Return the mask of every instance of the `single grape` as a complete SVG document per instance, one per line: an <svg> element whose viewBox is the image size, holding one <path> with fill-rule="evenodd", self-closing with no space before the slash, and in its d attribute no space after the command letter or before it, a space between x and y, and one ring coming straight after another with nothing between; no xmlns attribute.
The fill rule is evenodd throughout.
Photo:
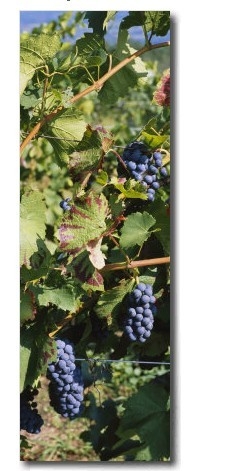
<svg viewBox="0 0 236 471"><path fill-rule="evenodd" d="M160 174L165 177L168 175L167 169L164 167L163 166L160 170Z"/></svg>
<svg viewBox="0 0 236 471"><path fill-rule="evenodd" d="M160 185L158 181L152 183L152 187L155 191L156 190L161 187L160 186Z"/></svg>
<svg viewBox="0 0 236 471"><path fill-rule="evenodd" d="M59 204L60 206L64 211L72 209L71 208L71 206L67 203L72 199L70 198L66 198L66 199L61 201Z"/></svg>
<svg viewBox="0 0 236 471"><path fill-rule="evenodd" d="M143 304L148 303L149 303L150 299L150 295L149 297L148 295L144 294L141 299Z"/></svg>
<svg viewBox="0 0 236 471"><path fill-rule="evenodd" d="M158 171L157 167L153 165L150 165L149 167L149 171L154 174L156 174Z"/></svg>
<svg viewBox="0 0 236 471"><path fill-rule="evenodd" d="M136 168L136 163L132 161L128 161L130 162L127 162L127 167L131 170L135 170Z"/></svg>
<svg viewBox="0 0 236 471"><path fill-rule="evenodd" d="M144 177L144 181L148 184L151 184L153 180L152 181L152 176L151 175L147 175Z"/></svg>
<svg viewBox="0 0 236 471"><path fill-rule="evenodd" d="M140 282L137 286L137 290L138 289L142 292L144 292L146 288L146 284L141 282L141 284Z"/></svg>

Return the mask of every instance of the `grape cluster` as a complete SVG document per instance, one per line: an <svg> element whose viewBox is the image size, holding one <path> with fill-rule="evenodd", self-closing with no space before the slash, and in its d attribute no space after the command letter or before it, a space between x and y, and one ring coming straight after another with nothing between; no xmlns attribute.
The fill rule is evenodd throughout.
<svg viewBox="0 0 236 471"><path fill-rule="evenodd" d="M75 359L73 347L73 344L67 340L61 340L56 340L57 350L57 361L48 365L47 373L47 377L50 381L49 388L50 403L57 413L72 420L79 416L81 412L81 404L83 400L83 393L84 387L80 368L75 366Z"/></svg>
<svg viewBox="0 0 236 471"><path fill-rule="evenodd" d="M128 337L132 341L138 341L143 343L150 337L153 326L154 320L154 315L156 312L156 307L155 305L156 299L153 295L153 289L151 285L143 283L139 283L133 291L129 295L127 312L124 324L124 330Z"/></svg>
<svg viewBox="0 0 236 471"><path fill-rule="evenodd" d="M133 178L137 181L141 183L147 190L148 201L154 201L155 196L155 192L159 189L163 181L168 175L167 169L163 166L162 157L161 153L158 151L151 153L143 142L135 141L134 142L125 147L122 158L127 168L130 172Z"/></svg>
<svg viewBox="0 0 236 471"><path fill-rule="evenodd" d="M27 433L37 434L41 431L41 427L44 422L42 418L39 414L37 408L37 404L34 400L34 397L38 394L38 390L29 386L28 385L20 395L20 429L29 432Z"/></svg>

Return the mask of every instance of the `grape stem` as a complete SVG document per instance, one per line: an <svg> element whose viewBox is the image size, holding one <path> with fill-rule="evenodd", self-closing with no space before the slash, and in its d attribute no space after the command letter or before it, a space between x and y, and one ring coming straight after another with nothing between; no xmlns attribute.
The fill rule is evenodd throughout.
<svg viewBox="0 0 236 471"><path fill-rule="evenodd" d="M99 79L90 86L85 89L81 92L75 95L70 99L69 103L73 103L76 102L85 96L94 91L99 91L107 80L116 73L135 59L145 53L154 49L169 46L171 42L167 41L158 44L145 46L131 55L122 60L122 61L112 68ZM63 110L64 110L64 106L61 105L52 112L47 115L37 123L22 143L20 147L21 154L25 148L38 133L43 126L48 122L55 118L56 115Z"/></svg>
<svg viewBox="0 0 236 471"><path fill-rule="evenodd" d="M170 258L169 256L167 257L155 258L142 260L132 261L129 263L125 262L119 263L114 263L105 265L101 270L102 273L110 271L120 270L137 268L138 267L150 266L170 263Z"/></svg>

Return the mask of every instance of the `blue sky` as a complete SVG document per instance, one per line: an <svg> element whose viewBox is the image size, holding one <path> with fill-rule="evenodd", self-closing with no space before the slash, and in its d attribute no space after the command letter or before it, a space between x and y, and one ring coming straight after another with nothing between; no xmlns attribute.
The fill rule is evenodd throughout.
<svg viewBox="0 0 236 471"><path fill-rule="evenodd" d="M55 20L66 11L20 11L20 32L26 31L30 32L33 28L38 26L43 23L47 23L53 20ZM133 40L138 41L143 41L143 32L141 27L134 27L129 30L131 36ZM107 39L110 40L115 39L117 34L119 23L113 22L109 29L107 35ZM155 42L169 40L169 32L165 37L155 38ZM127 15L127 11L120 11L118 17L120 19ZM81 26L79 30L80 35L82 35L84 31L88 31L87 27L83 30ZM154 37L153 42L154 44Z"/></svg>

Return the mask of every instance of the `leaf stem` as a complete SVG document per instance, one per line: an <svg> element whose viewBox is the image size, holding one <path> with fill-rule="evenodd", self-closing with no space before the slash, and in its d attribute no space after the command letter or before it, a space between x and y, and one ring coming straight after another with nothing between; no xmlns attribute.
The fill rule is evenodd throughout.
<svg viewBox="0 0 236 471"><path fill-rule="evenodd" d="M109 149L106 154L109 154L107 153L112 152L115 156L116 154L116 156L120 163L124 168L127 172L129 175L129 172L123 160L119 154L120 153L118 153L113 149Z"/></svg>
<svg viewBox="0 0 236 471"><path fill-rule="evenodd" d="M129 258L128 256L120 245L113 236L112 234L109 234L109 237L121 252L124 256L127 262L125 262L129 265L131 263Z"/></svg>
<svg viewBox="0 0 236 471"><path fill-rule="evenodd" d="M170 258L169 256L167 257L156 258L150 259L140 260L136 261L132 261L129 263L124 262L120 263L116 263L108 264L101 270L102 273L110 271L120 270L137 268L138 267L150 266L170 263Z"/></svg>
<svg viewBox="0 0 236 471"><path fill-rule="evenodd" d="M170 45L169 41L153 45L147 45L142 48L124 59L101 77L101 78L85 89L72 97L70 101L71 104L79 100L90 93L94 91L99 91L107 80L116 73L135 59L145 53L157 48L165 47ZM51 120L60 112L65 108L62 104L54 110L37 123L22 143L20 147L21 154L25 148L38 133L45 123Z"/></svg>

